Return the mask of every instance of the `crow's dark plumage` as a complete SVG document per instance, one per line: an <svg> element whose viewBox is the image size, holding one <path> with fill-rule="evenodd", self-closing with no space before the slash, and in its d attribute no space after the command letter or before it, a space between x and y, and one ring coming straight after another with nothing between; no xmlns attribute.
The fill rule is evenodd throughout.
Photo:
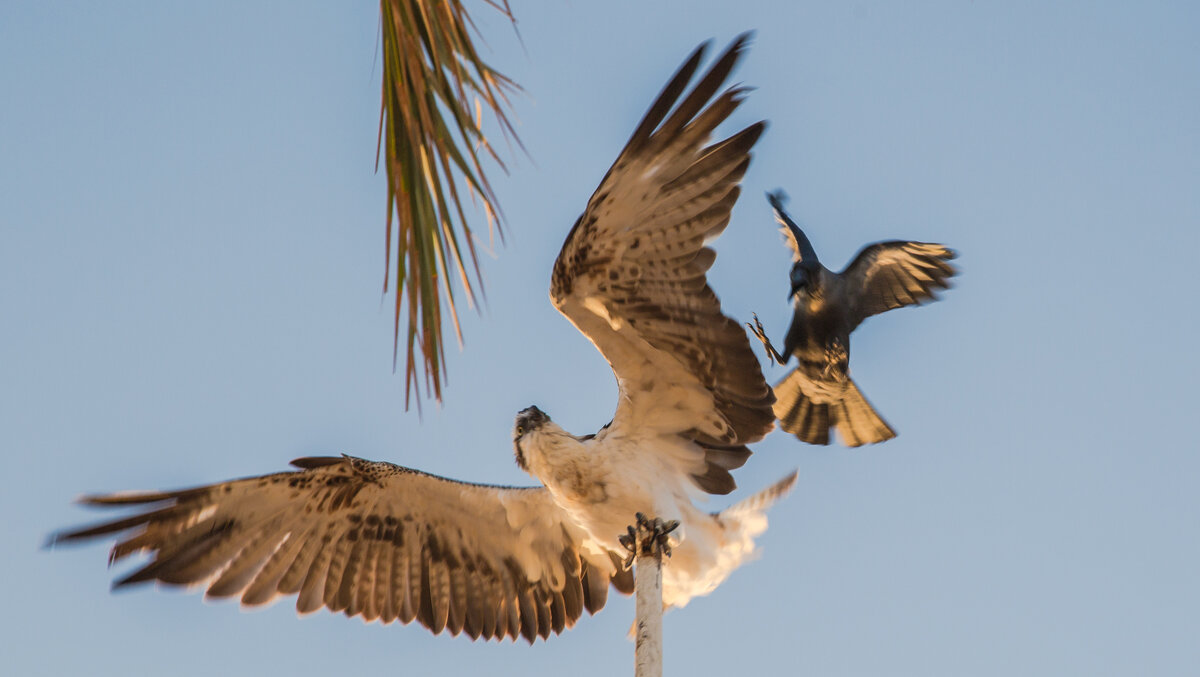
<svg viewBox="0 0 1200 677"><path fill-rule="evenodd" d="M767 194L786 241L793 254L789 295L795 311L781 353L773 348L757 318L750 328L764 344L772 360L783 364L794 354L799 365L773 388L777 399L774 409L783 429L811 444L829 444L831 429L837 429L844 444L853 446L884 441L895 436L894 430L879 416L849 377L849 336L865 318L895 308L936 300L935 291L949 287L948 279L958 272L949 262L956 254L942 245L918 242L890 241L868 245L840 274L822 266L808 238L784 210L782 192Z"/></svg>

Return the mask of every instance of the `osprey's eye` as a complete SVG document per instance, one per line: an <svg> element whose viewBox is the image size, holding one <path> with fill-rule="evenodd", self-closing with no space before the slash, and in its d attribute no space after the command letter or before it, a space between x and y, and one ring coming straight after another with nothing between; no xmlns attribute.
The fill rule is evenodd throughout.
<svg viewBox="0 0 1200 677"><path fill-rule="evenodd" d="M522 436L524 433L524 427L520 425L518 425L515 432L518 437Z"/></svg>

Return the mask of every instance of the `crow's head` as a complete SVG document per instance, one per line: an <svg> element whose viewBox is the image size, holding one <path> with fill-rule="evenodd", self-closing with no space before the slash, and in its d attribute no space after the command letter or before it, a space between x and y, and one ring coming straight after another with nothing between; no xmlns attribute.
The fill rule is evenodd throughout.
<svg viewBox="0 0 1200 677"><path fill-rule="evenodd" d="M800 261L793 265L789 273L790 285L789 299L796 299L801 292L816 295L819 279L818 264L810 261Z"/></svg>

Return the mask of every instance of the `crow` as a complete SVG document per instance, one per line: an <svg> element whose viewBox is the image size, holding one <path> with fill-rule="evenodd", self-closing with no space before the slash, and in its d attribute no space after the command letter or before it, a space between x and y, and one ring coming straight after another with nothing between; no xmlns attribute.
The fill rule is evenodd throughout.
<svg viewBox="0 0 1200 677"><path fill-rule="evenodd" d="M777 399L773 410L783 429L807 443L824 445L830 443L830 430L836 428L844 444L852 447L891 439L897 434L878 414L849 377L849 336L864 319L891 309L937 299L936 290L949 288L948 279L958 271L948 262L956 256L954 251L940 244L904 241L888 241L867 245L843 271L837 274L821 264L808 238L783 209L784 193L777 191L766 195L793 255L789 295L795 311L781 352L774 349L757 317L749 327L766 348L770 361L784 364L793 355L800 364L773 388Z"/></svg>

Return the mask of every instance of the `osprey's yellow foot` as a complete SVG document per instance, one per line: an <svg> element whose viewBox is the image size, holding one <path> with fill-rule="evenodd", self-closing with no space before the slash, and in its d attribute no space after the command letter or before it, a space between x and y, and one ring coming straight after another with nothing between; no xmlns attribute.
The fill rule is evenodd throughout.
<svg viewBox="0 0 1200 677"><path fill-rule="evenodd" d="M629 569L639 554L647 555L652 554L656 551L665 557L670 557L671 553L669 541L669 534L679 527L680 522L676 520L664 521L659 518L649 519L639 511L636 515L636 524L627 528L627 533L618 537L619 542L629 553L623 562L624 568Z"/></svg>

